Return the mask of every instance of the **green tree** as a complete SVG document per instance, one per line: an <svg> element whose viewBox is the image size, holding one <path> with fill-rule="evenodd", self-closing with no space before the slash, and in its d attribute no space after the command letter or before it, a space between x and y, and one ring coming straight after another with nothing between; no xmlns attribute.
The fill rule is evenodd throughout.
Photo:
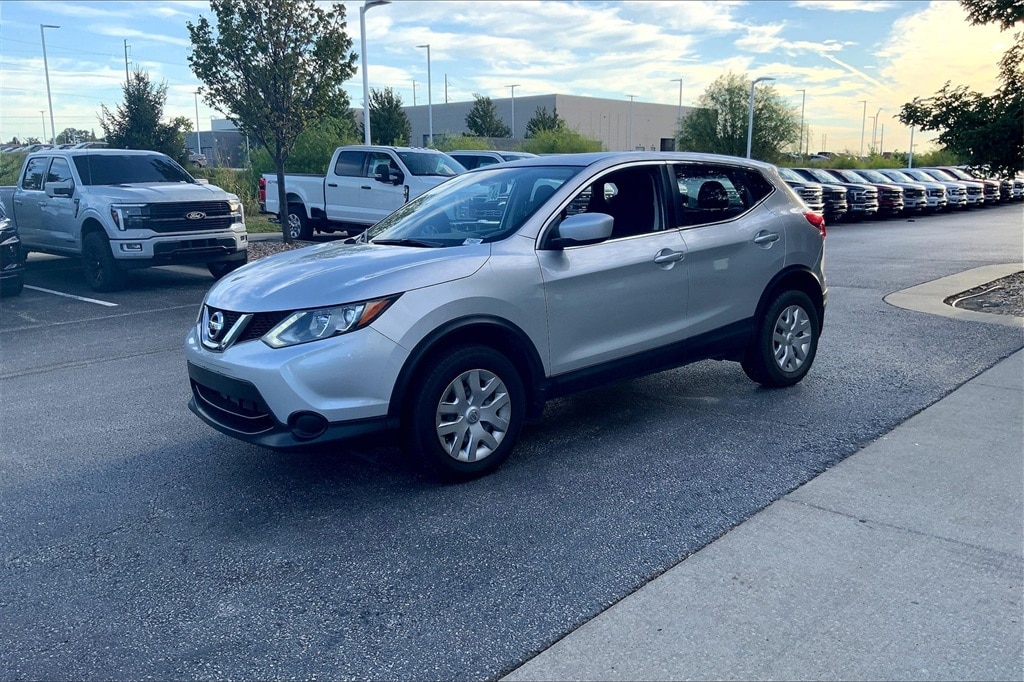
<svg viewBox="0 0 1024 682"><path fill-rule="evenodd" d="M531 138L543 131L559 131L565 129L565 121L558 116L556 106L549 116L546 107L538 107L535 111L534 116L527 122L525 138Z"/></svg>
<svg viewBox="0 0 1024 682"><path fill-rule="evenodd" d="M1000 62L1000 87L992 95L985 95L963 86L953 86L948 81L935 95L926 98L916 97L901 108L899 119L902 123L927 131L939 131L938 140L950 151L964 158L972 165L987 165L997 173L1012 174L1024 169L1024 37L1024 31L1018 31L1010 49L1004 54ZM997 23L1004 32L1024 21L1024 5L1018 0L960 0L972 24Z"/></svg>
<svg viewBox="0 0 1024 682"><path fill-rule="evenodd" d="M124 101L113 111L101 104L100 125L104 132L104 138L113 148L150 150L161 152L184 164L187 158L181 125L189 125L186 117L174 118L168 124L162 121L167 88L166 82L158 85L152 83L147 72L137 67L123 87Z"/></svg>
<svg viewBox="0 0 1024 682"><path fill-rule="evenodd" d="M602 151L602 145L600 141L588 138L576 131L563 127L556 129L542 130L524 141L523 150L531 153L540 154L591 152Z"/></svg>
<svg viewBox="0 0 1024 682"><path fill-rule="evenodd" d="M90 131L82 129L67 128L56 136L56 140L57 144L72 144L90 141L95 141L95 135Z"/></svg>
<svg viewBox="0 0 1024 682"><path fill-rule="evenodd" d="M286 210L285 164L294 149L300 133L311 123L348 108L348 98L341 85L355 74L356 55L351 52L352 40L346 33L345 7L337 3L324 10L313 0L211 0L211 8L216 17L216 32L204 16L195 24L187 22L192 47L188 59L193 72L205 85L203 96L204 102L226 115L242 132L262 144L274 161L282 213ZM282 224L285 241L290 241L286 225Z"/></svg>
<svg viewBox="0 0 1024 682"><path fill-rule="evenodd" d="M498 116L496 106L489 97L474 93L475 102L465 119L467 128L472 135L483 137L511 137L512 131Z"/></svg>
<svg viewBox="0 0 1024 682"><path fill-rule="evenodd" d="M411 124L403 108L402 98L389 86L383 90L371 89L369 108L371 127L371 140L372 144L391 145L408 145L411 135ZM358 128L360 138L364 137L363 125L360 121Z"/></svg>
<svg viewBox="0 0 1024 682"><path fill-rule="evenodd" d="M714 153L745 157L749 116L750 79L730 72L716 79L698 99L698 108L683 119L679 139L679 150ZM755 89L754 126L751 154L753 158L769 161L776 161L782 158L782 150L788 145L796 143L800 136L799 115L775 91L772 86L762 86Z"/></svg>
<svg viewBox="0 0 1024 682"><path fill-rule="evenodd" d="M285 172L293 173L325 174L329 163L335 149L340 146L362 143L362 133L357 133L355 123L349 115L341 118L328 118L309 125L297 138L294 148L285 165ZM257 180L261 174L275 171L274 159L266 149L260 148L251 152L252 167ZM375 122L371 119L372 126Z"/></svg>

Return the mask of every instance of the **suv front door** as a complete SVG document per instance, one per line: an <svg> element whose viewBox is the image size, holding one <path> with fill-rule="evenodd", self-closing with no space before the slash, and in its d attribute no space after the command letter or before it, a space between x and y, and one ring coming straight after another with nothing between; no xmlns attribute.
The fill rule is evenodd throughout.
<svg viewBox="0 0 1024 682"><path fill-rule="evenodd" d="M648 164L612 171L591 181L568 205L548 229L567 215L589 211L611 215L615 222L611 239L599 243L538 251L547 307L550 367L553 376L643 352L683 339L687 301L687 266L683 241L677 229L666 229L664 165Z"/></svg>

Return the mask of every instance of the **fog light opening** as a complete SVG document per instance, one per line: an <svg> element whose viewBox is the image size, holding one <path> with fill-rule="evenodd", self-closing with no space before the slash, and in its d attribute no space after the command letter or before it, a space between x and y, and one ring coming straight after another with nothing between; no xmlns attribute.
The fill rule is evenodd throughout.
<svg viewBox="0 0 1024 682"><path fill-rule="evenodd" d="M288 421L288 425L291 432L296 439L303 440L309 440L317 437L323 434L328 429L328 422L326 418L321 415L311 412L299 412L291 415Z"/></svg>

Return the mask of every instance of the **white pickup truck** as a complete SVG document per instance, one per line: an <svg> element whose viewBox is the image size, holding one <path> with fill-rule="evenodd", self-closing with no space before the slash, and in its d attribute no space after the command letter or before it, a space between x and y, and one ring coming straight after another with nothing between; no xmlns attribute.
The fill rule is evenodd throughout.
<svg viewBox="0 0 1024 682"><path fill-rule="evenodd" d="M248 244L242 205L237 196L195 179L167 155L149 151L94 149L50 149L27 155L16 186L0 188L0 199L6 204L19 232L23 250L81 258L85 279L92 289L103 292L119 290L127 285L126 270L157 265L203 263L216 278L246 263Z"/></svg>
<svg viewBox="0 0 1024 682"><path fill-rule="evenodd" d="M464 167L446 154L431 149L384 146L369 146L357 145L339 147L334 152L326 175L286 174L284 178L287 200L285 217L281 217L278 178L276 174L265 174L260 181L260 198L266 212L278 214L292 239L308 240L315 231L324 232L344 231L351 235L361 232L407 202L448 179L465 171Z"/></svg>

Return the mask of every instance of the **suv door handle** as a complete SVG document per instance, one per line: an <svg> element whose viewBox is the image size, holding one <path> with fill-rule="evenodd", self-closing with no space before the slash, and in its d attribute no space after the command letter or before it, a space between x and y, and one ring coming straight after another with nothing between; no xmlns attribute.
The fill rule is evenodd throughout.
<svg viewBox="0 0 1024 682"><path fill-rule="evenodd" d="M657 264L661 264L672 263L680 261L684 258L686 252L680 251L675 251L668 249L661 249L653 260Z"/></svg>
<svg viewBox="0 0 1024 682"><path fill-rule="evenodd" d="M762 231L756 236L753 240L755 244L769 244L774 242L779 239L779 233L770 233Z"/></svg>

